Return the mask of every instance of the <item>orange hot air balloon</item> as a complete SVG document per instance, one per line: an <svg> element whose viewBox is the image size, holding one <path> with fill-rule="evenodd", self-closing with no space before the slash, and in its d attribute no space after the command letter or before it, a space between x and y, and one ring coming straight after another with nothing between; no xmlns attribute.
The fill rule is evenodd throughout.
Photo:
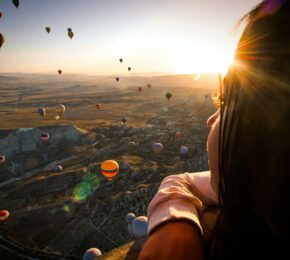
<svg viewBox="0 0 290 260"><path fill-rule="evenodd" d="M6 159L4 155L0 155L0 165L5 163Z"/></svg>
<svg viewBox="0 0 290 260"><path fill-rule="evenodd" d="M114 177L118 174L119 170L119 165L116 161L112 160L107 160L101 164L101 172L105 178L106 177L109 180L107 181L112 181L113 177Z"/></svg>
<svg viewBox="0 0 290 260"><path fill-rule="evenodd" d="M2 210L1 212L0 210L0 222L2 222L8 219L8 218L10 214L9 215L9 211L6 210Z"/></svg>
<svg viewBox="0 0 290 260"><path fill-rule="evenodd" d="M97 110L101 109L101 104L96 104L96 108Z"/></svg>

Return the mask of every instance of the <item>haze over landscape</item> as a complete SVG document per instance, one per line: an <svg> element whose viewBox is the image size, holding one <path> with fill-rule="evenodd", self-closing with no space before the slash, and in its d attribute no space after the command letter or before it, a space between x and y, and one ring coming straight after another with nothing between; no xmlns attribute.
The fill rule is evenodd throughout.
<svg viewBox="0 0 290 260"><path fill-rule="evenodd" d="M131 234L125 216L130 212L138 216L146 216L148 205L164 177L173 174L208 170L206 143L208 131L205 120L217 109L213 99L218 96L221 77L234 59L234 50L243 26L235 27L242 16L261 1L250 0L237 1L151 0L121 0L52 0L48 1L22 0L17 8L9 1L0 1L0 33L6 38L0 50L0 209L10 211L9 219L0 222L0 259L80 259L88 248L97 247L104 253L139 238ZM106 160L114 160L119 166L117 175L110 182L103 174L102 163ZM157 153L154 148L156 144L162 144L162 151Z"/></svg>

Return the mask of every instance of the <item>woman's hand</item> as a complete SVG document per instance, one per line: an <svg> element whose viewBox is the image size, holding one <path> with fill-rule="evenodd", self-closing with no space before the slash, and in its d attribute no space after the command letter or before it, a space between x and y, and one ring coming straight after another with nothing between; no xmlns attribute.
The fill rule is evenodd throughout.
<svg viewBox="0 0 290 260"><path fill-rule="evenodd" d="M140 254L137 260L164 260L168 259L173 260L202 260L204 259L202 250L201 239L198 229L192 222L185 219L179 219L177 220L173 220L166 222L158 227L156 229L148 238L142 249Z"/></svg>

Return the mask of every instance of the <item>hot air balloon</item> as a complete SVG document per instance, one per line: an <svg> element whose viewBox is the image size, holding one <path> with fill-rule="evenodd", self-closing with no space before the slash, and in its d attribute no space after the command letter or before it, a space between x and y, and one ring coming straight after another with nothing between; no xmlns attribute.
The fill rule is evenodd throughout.
<svg viewBox="0 0 290 260"><path fill-rule="evenodd" d="M58 72L59 76L60 75L62 74L62 70L59 69Z"/></svg>
<svg viewBox="0 0 290 260"><path fill-rule="evenodd" d="M0 49L2 47L5 42L5 38L3 34L1 32L0 35Z"/></svg>
<svg viewBox="0 0 290 260"><path fill-rule="evenodd" d="M70 38L71 40L74 36L74 34L71 30L70 32L69 30L68 35Z"/></svg>
<svg viewBox="0 0 290 260"><path fill-rule="evenodd" d="M150 89L151 89L152 85L151 87L151 84L147 84L147 88Z"/></svg>
<svg viewBox="0 0 290 260"><path fill-rule="evenodd" d="M128 71L131 71L131 67L128 67Z"/></svg>
<svg viewBox="0 0 290 260"><path fill-rule="evenodd" d="M175 136L176 140L179 140L181 137L181 132L180 131L176 131Z"/></svg>
<svg viewBox="0 0 290 260"><path fill-rule="evenodd" d="M6 159L4 155L0 155L0 165L5 163Z"/></svg>
<svg viewBox="0 0 290 260"><path fill-rule="evenodd" d="M8 219L9 215L10 215L9 211L5 210L1 210L0 213L0 222L2 222Z"/></svg>
<svg viewBox="0 0 290 260"><path fill-rule="evenodd" d="M42 133L41 136L41 140L46 142L47 141L49 140L49 134L47 133Z"/></svg>
<svg viewBox="0 0 290 260"><path fill-rule="evenodd" d="M97 110L101 109L101 104L96 104L96 108Z"/></svg>
<svg viewBox="0 0 290 260"><path fill-rule="evenodd" d="M45 117L46 115L46 113L45 108L38 108L38 110L37 110L40 116Z"/></svg>
<svg viewBox="0 0 290 260"><path fill-rule="evenodd" d="M67 29L68 32L72 32L72 29L70 28Z"/></svg>
<svg viewBox="0 0 290 260"><path fill-rule="evenodd" d="M154 143L152 147L154 152L157 154L160 154L161 153L163 149L163 145L160 143Z"/></svg>
<svg viewBox="0 0 290 260"><path fill-rule="evenodd" d="M127 118L128 117L124 116L122 118L121 116L121 121L125 124L127 122Z"/></svg>
<svg viewBox="0 0 290 260"><path fill-rule="evenodd" d="M148 225L148 220L146 216L139 216L135 218L132 224L132 231L133 235L135 238L139 238L147 235Z"/></svg>
<svg viewBox="0 0 290 260"><path fill-rule="evenodd" d="M126 219L127 223L128 223L132 224L134 219L136 218L135 214L133 213L129 213L126 215Z"/></svg>
<svg viewBox="0 0 290 260"><path fill-rule="evenodd" d="M116 81L118 82L119 81L119 77L116 77Z"/></svg>
<svg viewBox="0 0 290 260"><path fill-rule="evenodd" d="M165 95L168 100L172 97L172 94L168 92L167 91L166 95Z"/></svg>
<svg viewBox="0 0 290 260"><path fill-rule="evenodd" d="M0 12L0 18L2 18L3 14L4 13Z"/></svg>
<svg viewBox="0 0 290 260"><path fill-rule="evenodd" d="M141 92L142 92L142 87L138 87L138 91Z"/></svg>
<svg viewBox="0 0 290 260"><path fill-rule="evenodd" d="M119 165L116 161L112 160L107 160L101 164L101 172L105 178L106 177L109 180L107 181L112 181L113 177L114 177L118 174L119 170Z"/></svg>
<svg viewBox="0 0 290 260"><path fill-rule="evenodd" d="M61 172L63 169L61 165L55 165L54 167L53 165L52 171L57 172Z"/></svg>
<svg viewBox="0 0 290 260"><path fill-rule="evenodd" d="M19 6L19 0L12 0L12 2L17 9Z"/></svg>
<svg viewBox="0 0 290 260"><path fill-rule="evenodd" d="M121 59L120 57L119 62L122 63L123 61L122 57Z"/></svg>
<svg viewBox="0 0 290 260"><path fill-rule="evenodd" d="M180 155L183 156L187 155L189 151L189 148L185 146L181 146L180 149Z"/></svg>
<svg viewBox="0 0 290 260"><path fill-rule="evenodd" d="M62 103L61 105L58 105L55 110L58 116L59 115L61 117L65 111L65 107Z"/></svg>
<svg viewBox="0 0 290 260"><path fill-rule="evenodd" d="M45 30L46 28L47 33L50 33L51 29L50 27L46 27Z"/></svg>
<svg viewBox="0 0 290 260"><path fill-rule="evenodd" d="M83 256L83 260L94 260L96 256L97 257L102 255L102 252L97 248L91 248L87 250Z"/></svg>

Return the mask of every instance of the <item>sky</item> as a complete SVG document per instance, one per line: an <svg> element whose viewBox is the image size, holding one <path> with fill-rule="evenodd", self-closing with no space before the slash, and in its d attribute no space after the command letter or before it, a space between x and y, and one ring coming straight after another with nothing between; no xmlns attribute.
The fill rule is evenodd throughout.
<svg viewBox="0 0 290 260"><path fill-rule="evenodd" d="M57 69L62 69L64 73L70 73L96 75L159 73L165 74L210 73L224 72L232 60L241 29L233 30L241 17L261 1L253 0L121 0L20 0L20 5L17 10L10 0L0 0L0 12L4 13L0 21L0 31L5 37L6 41L0 50L0 73L56 73ZM75 35L72 40L67 36L67 27L71 27ZM45 30L46 26L52 27L49 35ZM118 62L119 58L123 58L123 63ZM132 67L131 73L126 69Z"/></svg>

